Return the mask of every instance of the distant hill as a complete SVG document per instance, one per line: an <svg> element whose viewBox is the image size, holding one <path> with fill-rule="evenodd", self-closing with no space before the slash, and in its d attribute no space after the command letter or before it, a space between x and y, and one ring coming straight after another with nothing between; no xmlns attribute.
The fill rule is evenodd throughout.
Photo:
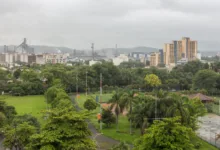
<svg viewBox="0 0 220 150"><path fill-rule="evenodd" d="M59 51L66 53L73 53L74 49L66 47L59 47L47 46L35 45L31 45L31 47L33 47L35 51L35 53L55 53ZM135 47L133 48L119 48L117 49L118 53L122 53L139 52L145 52L147 53L157 51L159 50L157 48L147 47ZM96 50L94 51L100 54L107 53L114 53L115 51L115 49L113 48L105 48L100 50ZM9 50L13 50L15 46L11 45L9 46ZM0 52L3 52L4 48L3 46L0 46ZM91 53L91 50L85 50L85 52ZM78 49L77 51L79 51Z"/></svg>
<svg viewBox="0 0 220 150"><path fill-rule="evenodd" d="M146 47L142 46L142 47L127 48L117 48L118 53L124 53L139 52L144 52L148 53L158 51L158 48ZM106 51L111 51L109 50L114 51L115 51L115 48L106 48L104 49L101 50L104 51L102 50Z"/></svg>

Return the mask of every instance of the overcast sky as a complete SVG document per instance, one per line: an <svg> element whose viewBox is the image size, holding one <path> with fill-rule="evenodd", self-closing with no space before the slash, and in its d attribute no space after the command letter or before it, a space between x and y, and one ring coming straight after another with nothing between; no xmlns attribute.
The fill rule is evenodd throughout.
<svg viewBox="0 0 220 150"><path fill-rule="evenodd" d="M180 39L184 36L190 37L194 40L198 40L199 50L220 50L220 0L0 0L0 45L9 44L19 44L25 36L28 40L28 43L34 45L44 45L65 46L78 49L90 49L90 44L94 41L96 49L103 48L114 47L117 42L119 48L120 47L150 46L151 47L162 48L164 43L168 43L175 39Z"/></svg>

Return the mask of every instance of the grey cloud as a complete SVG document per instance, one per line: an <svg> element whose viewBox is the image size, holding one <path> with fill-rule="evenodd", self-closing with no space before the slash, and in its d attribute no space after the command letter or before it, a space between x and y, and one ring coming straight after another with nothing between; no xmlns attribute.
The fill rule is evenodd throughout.
<svg viewBox="0 0 220 150"><path fill-rule="evenodd" d="M36 0L0 0L0 15L1 19L0 30L0 44L13 44L20 43L21 39L25 37L31 41L31 44L45 44L61 46L68 46L75 48L90 49L90 42L95 42L96 48L113 47L117 43L120 47L149 46L162 48L164 43L170 42L174 39L179 39L183 36L189 36L193 39L198 40L200 49L216 49L220 46L218 40L220 32L220 21L218 21L220 11L216 9L220 4L217 0Z"/></svg>

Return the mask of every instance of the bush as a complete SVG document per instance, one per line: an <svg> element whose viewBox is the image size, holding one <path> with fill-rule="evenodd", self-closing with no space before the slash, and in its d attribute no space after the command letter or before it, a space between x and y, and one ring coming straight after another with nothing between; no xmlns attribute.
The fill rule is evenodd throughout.
<svg viewBox="0 0 220 150"><path fill-rule="evenodd" d="M112 123L115 123L116 119L111 110L109 109L105 110L105 108L102 113L102 122L106 124L108 128L109 127L110 127Z"/></svg>
<svg viewBox="0 0 220 150"><path fill-rule="evenodd" d="M87 99L84 103L84 108L90 111L91 110L92 110L96 109L97 105L97 103L92 99L91 98Z"/></svg>
<svg viewBox="0 0 220 150"><path fill-rule="evenodd" d="M24 90L20 87L14 87L11 89L12 95L19 96L25 95L25 94Z"/></svg>

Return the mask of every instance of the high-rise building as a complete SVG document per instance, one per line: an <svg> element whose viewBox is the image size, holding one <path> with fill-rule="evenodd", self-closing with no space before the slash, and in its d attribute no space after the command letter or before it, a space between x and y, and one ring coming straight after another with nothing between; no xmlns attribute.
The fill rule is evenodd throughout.
<svg viewBox="0 0 220 150"><path fill-rule="evenodd" d="M164 55L164 61L165 65L166 65L173 64L171 63L177 64L177 61L181 60L183 58L187 58L189 62L190 61L195 60L197 57L197 41L191 41L189 37L183 37L182 40L177 41L173 41L173 42L168 44L164 44L164 51L163 49Z"/></svg>
<svg viewBox="0 0 220 150"><path fill-rule="evenodd" d="M159 66L157 65L161 63L161 57L160 52L153 52L152 54L151 52L150 59L150 66L156 66L154 67Z"/></svg>

